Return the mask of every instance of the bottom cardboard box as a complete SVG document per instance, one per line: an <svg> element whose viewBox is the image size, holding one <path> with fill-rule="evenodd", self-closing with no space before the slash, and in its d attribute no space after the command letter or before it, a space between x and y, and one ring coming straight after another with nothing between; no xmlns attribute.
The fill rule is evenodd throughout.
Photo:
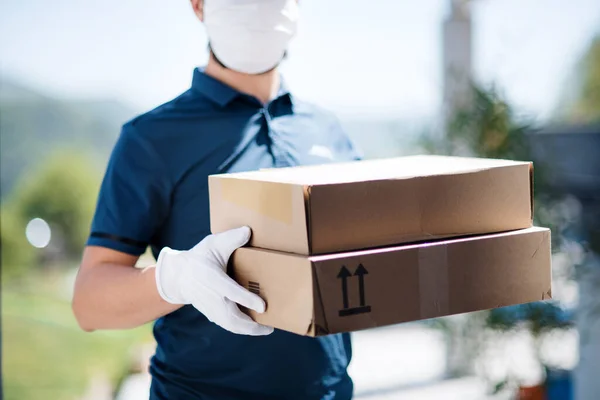
<svg viewBox="0 0 600 400"><path fill-rule="evenodd" d="M542 300L551 299L551 266L550 229L533 227L516 231L392 247L315 256L304 256L249 247L239 248L232 257L233 275L237 282L264 298L268 308L264 314L248 312L257 322L302 335L315 336L354 331L404 322L488 309Z"/></svg>

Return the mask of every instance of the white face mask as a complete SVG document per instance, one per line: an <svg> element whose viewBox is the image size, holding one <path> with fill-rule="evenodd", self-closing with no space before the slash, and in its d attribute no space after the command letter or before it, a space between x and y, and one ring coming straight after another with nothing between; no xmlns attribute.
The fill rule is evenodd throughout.
<svg viewBox="0 0 600 400"><path fill-rule="evenodd" d="M259 74L270 70L277 66L282 59L290 41L297 31L298 11L297 0L205 0L203 9L205 25L211 48L217 59L227 67L236 71L249 74Z"/></svg>

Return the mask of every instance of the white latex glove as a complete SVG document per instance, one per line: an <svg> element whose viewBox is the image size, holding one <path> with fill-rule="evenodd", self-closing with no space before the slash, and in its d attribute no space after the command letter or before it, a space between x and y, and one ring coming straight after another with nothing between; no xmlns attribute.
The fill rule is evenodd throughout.
<svg viewBox="0 0 600 400"><path fill-rule="evenodd" d="M158 292L165 301L174 304L191 304L211 321L232 333L250 335L266 335L273 332L273 328L258 324L240 310L237 304L261 313L265 312L265 302L257 295L244 288L227 275L226 270L229 257L238 248L246 244L250 238L251 230L246 226L205 237L201 242L188 251L179 251L166 247L161 250L158 258L155 272Z"/></svg>

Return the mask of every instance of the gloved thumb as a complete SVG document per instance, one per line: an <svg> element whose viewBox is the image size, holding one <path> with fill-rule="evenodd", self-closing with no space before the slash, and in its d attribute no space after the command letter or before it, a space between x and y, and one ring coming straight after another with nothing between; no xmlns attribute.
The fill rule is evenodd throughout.
<svg viewBox="0 0 600 400"><path fill-rule="evenodd" d="M224 263L227 263L231 255L236 249L245 245L249 240L251 236L251 229L246 226L215 234L213 239L215 246L215 250L217 250Z"/></svg>

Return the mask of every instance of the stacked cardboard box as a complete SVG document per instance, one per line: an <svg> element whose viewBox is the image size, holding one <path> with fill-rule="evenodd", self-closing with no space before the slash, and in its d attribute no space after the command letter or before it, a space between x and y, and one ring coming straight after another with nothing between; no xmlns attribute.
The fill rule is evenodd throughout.
<svg viewBox="0 0 600 400"><path fill-rule="evenodd" d="M414 156L390 159L276 169L209 176L212 233L246 225L252 228L251 246L238 249L232 257L233 275L240 284L261 295L268 304L265 314L250 314L258 322L300 334L314 336L358 330L397 323L548 299L551 292L550 230L532 226L533 206L532 164L527 162L435 156Z"/></svg>

